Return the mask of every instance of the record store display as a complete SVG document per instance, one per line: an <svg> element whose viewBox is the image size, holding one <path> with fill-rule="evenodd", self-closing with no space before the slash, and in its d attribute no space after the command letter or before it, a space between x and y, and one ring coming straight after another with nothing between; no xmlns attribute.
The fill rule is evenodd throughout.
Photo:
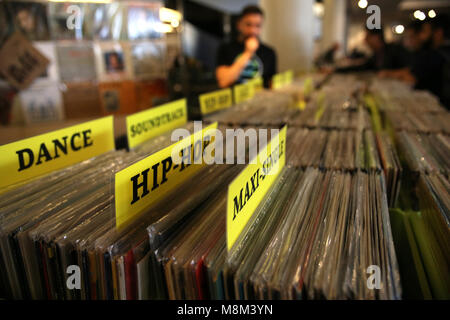
<svg viewBox="0 0 450 320"><path fill-rule="evenodd" d="M92 44L93 43L87 43L71 41L62 41L58 43L56 48L59 66L65 66L60 68L60 80L66 82L70 82L91 81L97 79L94 50Z"/></svg>
<svg viewBox="0 0 450 320"><path fill-rule="evenodd" d="M124 50L122 46L119 42L109 42L104 41L100 42L94 42L94 48L96 59L97 73L97 77L100 81L104 82L111 81L119 81L129 79L131 75L131 67L125 59Z"/></svg>
<svg viewBox="0 0 450 320"><path fill-rule="evenodd" d="M45 55L50 62L45 73L41 75L38 79L34 81L33 85L46 84L44 83L59 82L59 73L56 55L56 50L54 42L41 41L37 41L32 44L41 52L41 53Z"/></svg>
<svg viewBox="0 0 450 320"><path fill-rule="evenodd" d="M63 100L62 94L58 82L51 82L44 84L38 84L34 85L28 89L22 91L20 94L16 96L16 103L18 103L24 116L24 120L26 124L50 121L55 121L64 119Z"/></svg>
<svg viewBox="0 0 450 320"><path fill-rule="evenodd" d="M397 125L393 112L405 112L403 96L409 97L409 88L350 75L329 77L311 90L302 108L291 90L301 82L294 81L289 89L261 90L249 99L204 116L203 126L216 123L225 141L237 138L234 129L280 129L286 125L285 163L252 211L233 244L229 247L227 213L231 186L252 164L236 164L237 158L251 159L250 147L271 145L278 132L269 130L268 140L247 140L244 149L234 144L234 163L228 163L225 154L222 163L204 164L123 225L117 223L118 197L117 174L151 159L156 159L175 146L172 135L174 129L185 129L195 138L196 124L189 122L161 133L128 150L112 150L49 173L0 190L0 232L1 298L13 299L86 300L134 300L161 299L190 300L319 299L396 300L408 298L448 299L450 284L448 273L450 264L449 177L450 141L445 127L424 119L431 115L447 113L432 102L420 112L414 108L408 111L422 126ZM123 107L123 99L132 91L121 88L123 82L100 82L103 113L113 113ZM158 175L133 181L136 190L146 190L145 183L152 183L154 188L143 193L141 200L158 187ZM257 188L253 176L241 192L248 202ZM80 272L80 289L75 290L69 286L73 266ZM142 172L166 170L173 165L171 157ZM155 125L170 104L154 109L150 125ZM81 83L66 87L74 92L87 92L90 83ZM385 90L390 84L399 88L397 95L390 95ZM67 90L64 99L79 99ZM433 98L418 93L418 101ZM375 104L367 107L368 97L372 97ZM420 121L411 114L421 114ZM370 274L379 275L375 282Z"/></svg>

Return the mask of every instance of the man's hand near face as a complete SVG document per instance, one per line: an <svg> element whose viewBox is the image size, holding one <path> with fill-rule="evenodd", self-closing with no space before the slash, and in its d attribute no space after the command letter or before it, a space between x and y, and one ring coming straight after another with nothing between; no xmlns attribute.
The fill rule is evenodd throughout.
<svg viewBox="0 0 450 320"><path fill-rule="evenodd" d="M252 36L245 39L245 49L241 56L230 66L221 66L217 68L216 73L216 79L217 77L219 87L223 88L227 87L235 82L238 78L242 71L247 65L259 47L259 42L258 37Z"/></svg>
<svg viewBox="0 0 450 320"><path fill-rule="evenodd" d="M253 36L252 37L248 37L245 41L245 51L252 55L258 50L259 46L259 41L257 37Z"/></svg>

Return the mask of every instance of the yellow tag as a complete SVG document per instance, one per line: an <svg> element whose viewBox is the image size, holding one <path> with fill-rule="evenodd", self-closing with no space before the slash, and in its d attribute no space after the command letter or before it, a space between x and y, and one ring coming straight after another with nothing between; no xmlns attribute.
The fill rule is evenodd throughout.
<svg viewBox="0 0 450 320"><path fill-rule="evenodd" d="M317 102L318 108L314 116L316 122L319 121L325 111L326 107L325 102L325 96L324 92L321 92L318 97Z"/></svg>
<svg viewBox="0 0 450 320"><path fill-rule="evenodd" d="M303 87L304 87L304 91L303 89L304 95L305 97L309 96L312 92L314 88L313 87L313 81L311 77L307 77L309 78L305 79Z"/></svg>
<svg viewBox="0 0 450 320"><path fill-rule="evenodd" d="M259 76L259 77L254 78L251 80L249 81L253 84L253 88L255 94L256 93L262 90L263 90L263 78Z"/></svg>
<svg viewBox="0 0 450 320"><path fill-rule="evenodd" d="M233 89L234 91L234 95L235 103L237 104L248 100L252 98L254 94L254 88L252 83L251 82L247 82L247 83L235 85Z"/></svg>
<svg viewBox="0 0 450 320"><path fill-rule="evenodd" d="M276 73L272 78L272 89L276 90L277 89L281 88L284 84L284 73Z"/></svg>
<svg viewBox="0 0 450 320"><path fill-rule="evenodd" d="M287 126L285 126L258 154L255 164L250 163L231 183L228 188L227 211L227 248L230 250L270 187L285 164L286 144L286 134Z"/></svg>
<svg viewBox="0 0 450 320"><path fill-rule="evenodd" d="M126 117L128 145L130 149L131 149L144 142L167 131L184 125L187 121L187 112L186 99L182 99L165 104L161 106L133 114Z"/></svg>
<svg viewBox="0 0 450 320"><path fill-rule="evenodd" d="M219 90L213 92L202 94L199 97L201 112L204 115L208 114L215 111L230 107L232 104L232 93L230 88Z"/></svg>
<svg viewBox="0 0 450 320"><path fill-rule="evenodd" d="M297 102L297 106L300 110L304 110L306 106L306 104L305 100L300 100Z"/></svg>
<svg viewBox="0 0 450 320"><path fill-rule="evenodd" d="M66 167L115 149L113 126L113 117L109 116L100 119L91 121L22 140L5 145L0 146L0 152L1 156L0 161L0 188L37 177L44 174Z"/></svg>
<svg viewBox="0 0 450 320"><path fill-rule="evenodd" d="M292 84L293 80L294 74L292 70L289 70L284 73L284 85L288 85Z"/></svg>
<svg viewBox="0 0 450 320"><path fill-rule="evenodd" d="M211 139L212 135L210 130L217 130L217 121L211 125L200 131L196 132L180 141L122 170L115 175L115 195L116 227L119 228L153 204L167 195L168 192L190 177L199 169L204 165L203 154L210 154L214 147L214 139ZM180 155L182 161L179 165L173 160L172 155L173 150Z"/></svg>

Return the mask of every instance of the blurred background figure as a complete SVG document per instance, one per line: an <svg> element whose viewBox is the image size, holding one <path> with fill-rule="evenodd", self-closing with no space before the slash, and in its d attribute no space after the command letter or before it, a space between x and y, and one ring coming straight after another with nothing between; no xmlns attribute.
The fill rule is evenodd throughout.
<svg viewBox="0 0 450 320"><path fill-rule="evenodd" d="M407 54L405 50L401 45L394 43L386 43L384 36L383 28L378 29L366 29L365 42L370 49L372 53L369 57L361 59L357 59L357 62L351 65L334 69L335 72L346 72L369 71L378 71L386 69L390 70L399 69L404 67L408 64L405 58Z"/></svg>
<svg viewBox="0 0 450 320"><path fill-rule="evenodd" d="M438 97L446 108L450 108L450 54L449 35L450 31L449 16L442 15L427 22L410 26L411 31L406 42L408 45L407 49L411 50L412 55L409 60L409 65L401 69L388 71L384 70L377 74L381 77L388 77L398 79L413 85L415 89L426 90L430 91Z"/></svg>
<svg viewBox="0 0 450 320"><path fill-rule="evenodd" d="M315 63L316 67L320 67L326 65L333 64L335 61L335 56L337 52L340 48L340 44L336 42L327 50L316 58Z"/></svg>
<svg viewBox="0 0 450 320"><path fill-rule="evenodd" d="M223 88L238 83L243 83L255 77L262 76L264 81L264 86L269 87L270 80L277 71L276 62L276 54L274 50L261 42L260 37L262 27L264 20L264 13L258 6L250 5L243 9L237 22L238 37L230 42L224 43L220 46L217 52L217 61L216 76L219 87Z"/></svg>

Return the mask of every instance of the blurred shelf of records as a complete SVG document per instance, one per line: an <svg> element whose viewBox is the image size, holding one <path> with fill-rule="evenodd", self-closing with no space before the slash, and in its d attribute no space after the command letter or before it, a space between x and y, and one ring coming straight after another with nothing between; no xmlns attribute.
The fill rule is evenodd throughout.
<svg viewBox="0 0 450 320"><path fill-rule="evenodd" d="M14 33L19 33L49 61L46 71L34 79L27 88L17 90L0 76L0 119L2 124L26 124L91 117L112 114L127 114L152 107L168 100L169 90L167 81L169 72L175 60L181 53L180 28L166 28L170 25L160 19L160 11L163 7L163 1L124 1L90 2L13 1L5 0L0 3L0 48Z"/></svg>

